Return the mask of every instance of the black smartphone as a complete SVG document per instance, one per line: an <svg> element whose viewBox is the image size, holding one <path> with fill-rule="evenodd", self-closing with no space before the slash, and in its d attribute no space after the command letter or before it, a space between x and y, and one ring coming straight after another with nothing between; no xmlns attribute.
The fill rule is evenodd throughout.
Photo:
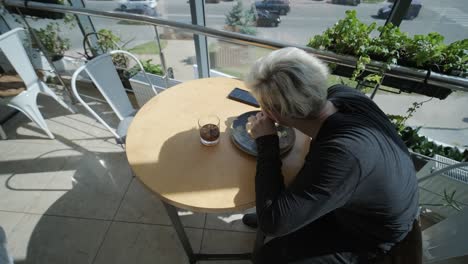
<svg viewBox="0 0 468 264"><path fill-rule="evenodd" d="M258 108L260 106L257 101L250 92L247 91L239 88L235 87L228 96L229 99L233 100L250 105Z"/></svg>

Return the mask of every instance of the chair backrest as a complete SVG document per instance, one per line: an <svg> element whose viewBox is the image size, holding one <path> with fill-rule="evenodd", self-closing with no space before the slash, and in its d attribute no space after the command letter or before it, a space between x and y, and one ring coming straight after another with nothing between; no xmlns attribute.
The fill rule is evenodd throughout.
<svg viewBox="0 0 468 264"><path fill-rule="evenodd" d="M22 79L26 86L26 88L39 84L39 79L34 69L24 48L21 40L18 33L25 31L23 28L16 28L0 35L0 48L9 61L12 66Z"/></svg>
<svg viewBox="0 0 468 264"><path fill-rule="evenodd" d="M112 54L122 53L136 61L140 68L149 85L155 94L157 93L147 75L144 71L143 67L139 60L132 54L126 51L119 50L115 50L108 53L100 55L96 57L75 71L72 77L71 84L74 95L83 106L117 138L121 137L94 111L89 106L81 97L78 92L76 85L77 78L83 70L86 72L109 104L120 120L132 115L136 112L131 103L127 95L124 87L120 79L116 68L112 60Z"/></svg>
<svg viewBox="0 0 468 264"><path fill-rule="evenodd" d="M86 64L84 69L116 114L121 121L126 117L134 113L135 111L127 95L124 87L120 79L117 71L113 63L111 54L107 53L99 56L90 61Z"/></svg>

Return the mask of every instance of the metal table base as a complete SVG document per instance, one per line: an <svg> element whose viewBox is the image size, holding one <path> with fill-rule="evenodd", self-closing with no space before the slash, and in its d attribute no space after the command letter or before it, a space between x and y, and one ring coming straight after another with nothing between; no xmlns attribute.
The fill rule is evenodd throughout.
<svg viewBox="0 0 468 264"><path fill-rule="evenodd" d="M165 208L174 228L183 247L189 260L189 264L194 264L198 261L202 261L231 260L252 260L252 253L230 254L210 254L194 253L184 228L178 215L176 207L163 201ZM254 247L254 250L262 245L265 237L258 229L256 239Z"/></svg>

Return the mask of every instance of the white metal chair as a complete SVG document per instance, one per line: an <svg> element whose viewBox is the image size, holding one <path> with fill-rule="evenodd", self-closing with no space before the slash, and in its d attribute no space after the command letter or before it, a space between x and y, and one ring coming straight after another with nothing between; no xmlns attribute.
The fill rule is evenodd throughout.
<svg viewBox="0 0 468 264"><path fill-rule="evenodd" d="M76 70L72 77L71 85L73 93L80 103L103 125L114 135L118 144L125 144L125 141L128 128L136 113L136 109L134 109L127 95L124 87L119 77L112 59L112 55L120 53L128 56L136 61L148 83L150 88L156 96L157 92L153 87L139 60L132 54L126 51L120 50L115 50L98 56ZM78 92L76 83L78 77L82 71L86 72L115 113L120 121L116 129L110 127L80 96Z"/></svg>
<svg viewBox="0 0 468 264"><path fill-rule="evenodd" d="M72 113L75 112L62 100L43 82L39 79L30 61L19 37L19 33L25 30L22 28L17 28L0 35L0 48L25 84L26 90L15 96L3 98L0 98L0 102L16 109L24 113L27 117L38 125L51 139L55 138L53 134L50 131L44 119L37 106L37 97L40 92L49 96L50 96Z"/></svg>

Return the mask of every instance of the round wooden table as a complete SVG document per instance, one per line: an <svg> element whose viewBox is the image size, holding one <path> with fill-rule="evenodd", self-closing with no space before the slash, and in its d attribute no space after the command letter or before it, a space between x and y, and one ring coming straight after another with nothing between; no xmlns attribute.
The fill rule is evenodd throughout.
<svg viewBox="0 0 468 264"><path fill-rule="evenodd" d="M254 107L228 99L228 94L236 87L246 89L242 81L228 78L208 78L184 82L165 91L148 101L139 111L130 125L126 140L126 151L129 162L134 172L144 185L160 197L163 203L187 255L190 263L195 263L199 260L226 260L249 259L252 254L195 254L190 244L175 207L200 212L214 212L218 213L244 210L255 206L255 198L254 181L256 165L256 159L238 149L230 139L230 128L233 120L243 113L259 109ZM295 176L302 166L309 144L309 138L296 130L296 141L294 147L283 159L283 172L286 184ZM199 142L198 118L215 113L220 119L220 141L216 146L206 147ZM263 241L263 235L258 231L256 246Z"/></svg>
<svg viewBox="0 0 468 264"><path fill-rule="evenodd" d="M198 212L229 212L242 210L253 207L255 203L254 183L256 159L238 149L230 139L230 126L234 118L247 111L258 110L254 107L228 99L227 95L236 87L246 89L242 81L229 78L208 78L184 82L165 91L153 98L140 109L129 128L126 143L126 149L128 160L136 175L147 187L167 202L177 207ZM297 174L303 163L304 157L308 149L307 137L297 131L295 147L283 158L283 172L287 181ZM199 141L198 118L214 113L219 117L221 134L219 144L211 147L203 146Z"/></svg>

